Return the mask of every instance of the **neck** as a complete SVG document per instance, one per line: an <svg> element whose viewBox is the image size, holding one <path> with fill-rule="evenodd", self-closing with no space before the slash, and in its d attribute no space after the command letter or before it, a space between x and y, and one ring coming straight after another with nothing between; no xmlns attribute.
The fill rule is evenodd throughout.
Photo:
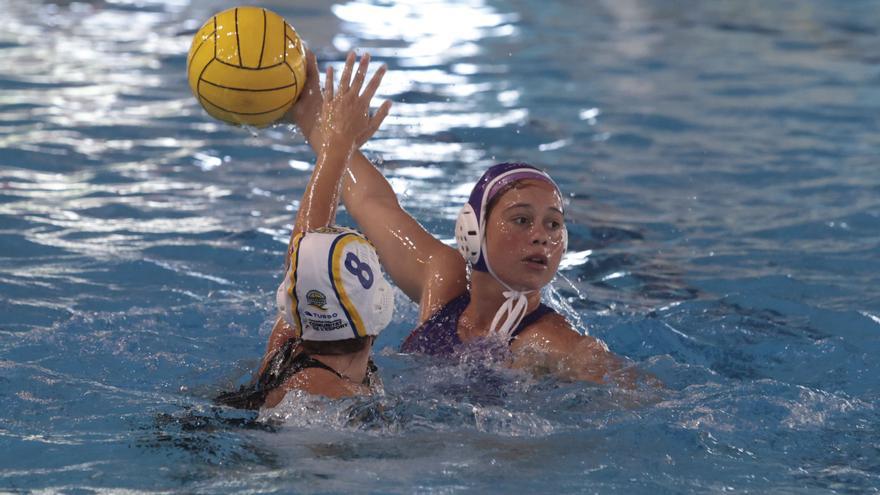
<svg viewBox="0 0 880 495"><path fill-rule="evenodd" d="M371 346L366 346L365 348L357 352L339 355L313 354L312 357L320 361L334 370L345 378L356 384L362 383L365 377L371 349Z"/></svg>
<svg viewBox="0 0 880 495"><path fill-rule="evenodd" d="M503 293L508 290L489 273L478 271L471 271L470 301L462 316L466 321L466 334L459 333L464 341L488 335L493 318L506 299ZM526 313L533 311L540 303L541 298L539 289L526 293L528 304Z"/></svg>

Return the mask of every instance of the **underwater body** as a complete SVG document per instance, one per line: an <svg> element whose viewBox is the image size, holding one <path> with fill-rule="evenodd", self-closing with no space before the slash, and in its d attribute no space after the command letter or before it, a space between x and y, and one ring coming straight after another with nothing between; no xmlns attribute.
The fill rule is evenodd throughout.
<svg viewBox="0 0 880 495"><path fill-rule="evenodd" d="M417 323L417 308L398 290L395 316L374 347L385 394L335 401L293 395L274 410L258 413L215 407L210 398L247 381L261 358L275 315L274 299L291 225L314 158L302 136L287 124L253 131L210 119L188 90L185 59L193 34L208 17L232 5L212 0L0 1L8 18L0 35L0 491L358 492L761 493L868 493L880 491L880 126L880 12L873 1L667 2L641 0L582 2L427 1L256 2L284 16L316 53L320 64L340 67L348 49L364 49L390 68L377 98L394 100L392 114L366 147L412 216L443 240L452 242L454 218L478 176L494 162L519 160L546 168L565 194L570 249L544 300L637 367L662 379L667 389L631 391L526 374L485 360L478 352L453 361L398 353L399 344Z"/></svg>

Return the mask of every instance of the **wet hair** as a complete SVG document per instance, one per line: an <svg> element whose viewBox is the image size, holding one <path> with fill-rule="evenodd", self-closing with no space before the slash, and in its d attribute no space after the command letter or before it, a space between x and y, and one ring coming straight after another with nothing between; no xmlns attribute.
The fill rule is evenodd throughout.
<svg viewBox="0 0 880 495"><path fill-rule="evenodd" d="M303 351L312 355L344 355L358 352L372 345L373 339L372 335L365 337L359 337L350 339L331 341L321 341L303 340L302 345Z"/></svg>

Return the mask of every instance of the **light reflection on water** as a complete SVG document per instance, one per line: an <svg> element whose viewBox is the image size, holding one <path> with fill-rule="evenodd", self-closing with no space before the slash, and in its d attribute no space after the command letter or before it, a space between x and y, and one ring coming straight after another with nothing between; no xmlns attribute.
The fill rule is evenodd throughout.
<svg viewBox="0 0 880 495"><path fill-rule="evenodd" d="M444 242L451 243L452 223L474 180L493 161L526 160L547 167L565 191L572 246L547 300L635 364L660 376L670 388L645 403L643 394L518 375L507 369L404 357L394 351L417 317L415 308L396 293L399 312L376 346L387 395L332 404L303 399L275 412L289 417L279 426L208 405L207 396L245 380L259 358L271 325L272 299L292 218L313 158L304 141L285 125L256 132L211 122L188 92L183 68L191 36L208 16L229 6L217 1L96 1L86 2L0 2L10 18L0 33L0 371L0 477L3 488L222 491L582 491L651 492L876 490L878 423L880 324L880 235L877 113L880 97L876 70L877 12L870 2L784 2L743 10L741 2L689 2L664 6L634 0L583 5L540 2L263 2L289 18L324 62L339 65L348 47L366 47L391 69L379 96L395 101L394 112L369 148L407 209Z"/></svg>
<svg viewBox="0 0 880 495"><path fill-rule="evenodd" d="M377 47L371 50L379 57L391 57L398 59L401 67L418 67L442 65L454 60L478 55L481 51L480 45L473 42L492 37L504 37L514 35L517 29L509 23L517 20L514 14L503 15L482 2L468 2L408 1L383 4L373 4L366 2L350 2L334 5L332 10L334 14L347 23L347 27L356 35L358 43L353 43L351 38L341 34L334 41L334 46L341 51L372 45L371 41L392 41L396 46L387 48ZM423 79L427 84L438 84L434 79Z"/></svg>

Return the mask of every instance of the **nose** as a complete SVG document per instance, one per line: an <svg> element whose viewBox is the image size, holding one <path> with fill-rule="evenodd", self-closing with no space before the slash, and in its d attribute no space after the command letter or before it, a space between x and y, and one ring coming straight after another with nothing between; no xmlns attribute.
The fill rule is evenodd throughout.
<svg viewBox="0 0 880 495"><path fill-rule="evenodd" d="M531 241L533 245L547 245L550 240L550 234L544 226L537 225L532 230L532 241Z"/></svg>

